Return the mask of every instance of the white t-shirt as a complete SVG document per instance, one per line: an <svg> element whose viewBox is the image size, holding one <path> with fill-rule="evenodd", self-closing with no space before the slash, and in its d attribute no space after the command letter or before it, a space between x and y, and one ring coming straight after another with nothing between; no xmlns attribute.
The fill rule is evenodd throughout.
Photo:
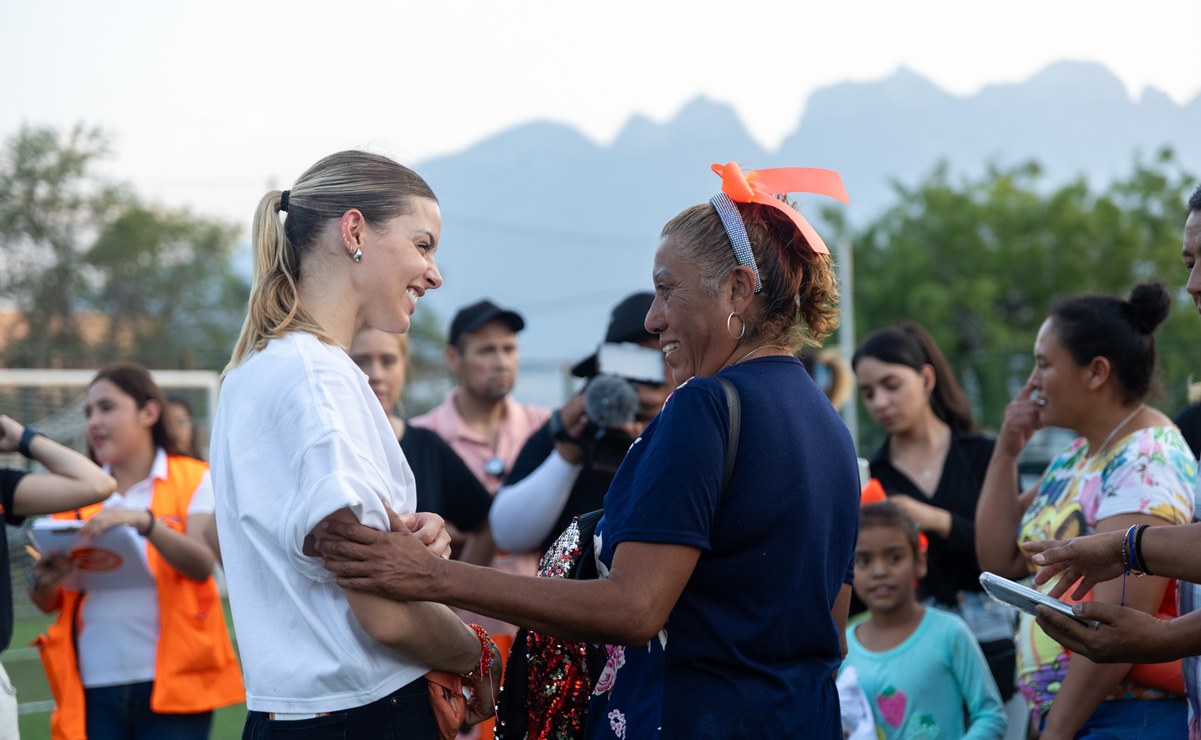
<svg viewBox="0 0 1201 740"><path fill-rule="evenodd" d="M80 615L79 652L80 676L84 687L93 688L151 681L155 678L156 649L160 630L157 588L149 587L89 591L84 600ZM144 511L150 508L155 480L168 478L167 454L160 448L157 452L148 478L132 486L123 493L115 493L104 502L103 509L128 509ZM187 511L188 515L213 513L214 501L210 475L206 471L192 496ZM143 560L147 558L147 541L139 535Z"/></svg>
<svg viewBox="0 0 1201 740"><path fill-rule="evenodd" d="M226 376L215 416L211 451L217 522L250 710L289 713L335 711L366 705L421 677L428 669L375 642L359 625L343 593L318 558L303 554L303 540L326 516L348 507L363 524L386 532L389 528L385 505L398 512L412 512L415 500L414 480L387 419L365 376L342 349L324 344L308 333L296 332L270 342Z"/></svg>

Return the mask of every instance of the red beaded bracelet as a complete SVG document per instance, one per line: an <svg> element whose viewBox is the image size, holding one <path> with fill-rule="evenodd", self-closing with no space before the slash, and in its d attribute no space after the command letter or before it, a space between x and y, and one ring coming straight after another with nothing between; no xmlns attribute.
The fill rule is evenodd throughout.
<svg viewBox="0 0 1201 740"><path fill-rule="evenodd" d="M477 681L485 676L489 676L493 658L493 650L499 650L486 630L477 624L471 624L467 626L475 632L481 643L481 653L479 665L464 675L470 680Z"/></svg>

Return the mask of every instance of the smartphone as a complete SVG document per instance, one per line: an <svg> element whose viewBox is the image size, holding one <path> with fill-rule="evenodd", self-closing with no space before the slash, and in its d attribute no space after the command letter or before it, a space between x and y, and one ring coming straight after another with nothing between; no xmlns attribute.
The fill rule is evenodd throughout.
<svg viewBox="0 0 1201 740"><path fill-rule="evenodd" d="M989 572L985 572L980 575L979 579L985 591L992 599L1033 616L1037 616L1036 606L1043 605L1057 612L1089 626L1095 626L1095 621L1082 619L1073 612L1071 606L1060 600L1050 597L1023 585Z"/></svg>

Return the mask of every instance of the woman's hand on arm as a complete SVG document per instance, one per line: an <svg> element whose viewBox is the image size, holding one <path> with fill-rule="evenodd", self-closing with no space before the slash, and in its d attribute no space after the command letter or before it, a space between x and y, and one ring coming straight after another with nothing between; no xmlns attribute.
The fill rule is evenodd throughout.
<svg viewBox="0 0 1201 740"><path fill-rule="evenodd" d="M13 512L19 516L45 514L79 508L104 500L112 493L116 486L115 480L85 456L42 435L37 435L29 442L29 449L33 458L50 472L25 475L19 483L14 494ZM0 452L16 452L25 427L8 416L0 415Z"/></svg>
<svg viewBox="0 0 1201 740"><path fill-rule="evenodd" d="M701 550L690 546L626 542L619 544L607 578L584 581L520 576L433 557L407 532L382 533L355 523L328 520L317 533L317 548L343 588L378 594L394 600L429 599L495 617L565 639L631 645L643 644L659 632L694 569Z"/></svg>
<svg viewBox="0 0 1201 740"><path fill-rule="evenodd" d="M478 636L446 607L424 601L392 598L362 590L346 589L345 595L357 621L373 639L414 661L433 668L458 673L466 673L479 663L481 650ZM388 511L392 529L434 562L446 562L441 554L449 552L438 533L437 523L425 516L401 515ZM328 517L314 532L316 546L320 550L325 526L339 524L361 528L365 539L390 537L388 533L362 526L350 509L342 509ZM422 539L423 535L434 547L433 551Z"/></svg>
<svg viewBox="0 0 1201 740"><path fill-rule="evenodd" d="M981 569L1009 577L1024 577L1028 571L1026 557L1016 546L1021 519L1037 491L1035 486L1019 496L1017 458L1035 432L1041 428L1037 402L1032 398L1033 389L1029 381L1006 408L1005 417L993 451L982 486L975 517L976 554Z"/></svg>

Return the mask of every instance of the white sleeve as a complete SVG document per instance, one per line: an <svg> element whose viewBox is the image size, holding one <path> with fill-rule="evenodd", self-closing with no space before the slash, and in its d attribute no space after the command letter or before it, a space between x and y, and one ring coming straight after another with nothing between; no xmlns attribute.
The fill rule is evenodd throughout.
<svg viewBox="0 0 1201 740"><path fill-rule="evenodd" d="M515 484L502 486L498 491L491 507L489 517L493 538L498 548L512 552L528 552L538 550L562 512L572 489L582 469L582 465L573 465L565 461L555 450L545 461L528 476Z"/></svg>
<svg viewBox="0 0 1201 740"><path fill-rule="evenodd" d="M321 558L306 555L303 551L304 540L329 514L348 508L363 525L382 531L388 531L390 526L384 502L390 487L382 472L369 460L365 459L346 435L338 432L331 432L324 435L300 456L299 485L294 499L280 515L282 547L292 565L305 576L320 582L333 581L333 576L321 565Z"/></svg>

